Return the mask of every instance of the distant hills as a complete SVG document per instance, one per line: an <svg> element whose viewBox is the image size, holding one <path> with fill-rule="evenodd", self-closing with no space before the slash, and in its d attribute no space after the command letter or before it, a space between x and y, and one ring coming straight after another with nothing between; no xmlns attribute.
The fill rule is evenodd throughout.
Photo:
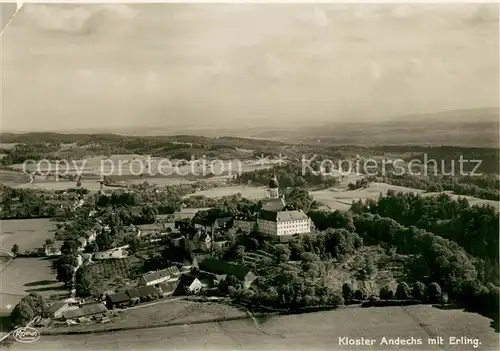
<svg viewBox="0 0 500 351"><path fill-rule="evenodd" d="M381 145L410 145L488 147L499 148L499 108L482 108L480 109L457 110L404 116L396 118L390 118L375 122L365 122L361 121L351 122L321 122L307 121L273 124L269 121L249 119L236 128L222 126L216 123L210 124L205 122L200 124L182 125L181 120L172 126L125 127L113 129L75 129L59 132L63 133L92 134L109 133L140 136L167 135L194 135L210 137L229 136L245 138L264 139L289 143L316 144L319 139L321 144L330 145L343 145L347 144L368 146Z"/></svg>

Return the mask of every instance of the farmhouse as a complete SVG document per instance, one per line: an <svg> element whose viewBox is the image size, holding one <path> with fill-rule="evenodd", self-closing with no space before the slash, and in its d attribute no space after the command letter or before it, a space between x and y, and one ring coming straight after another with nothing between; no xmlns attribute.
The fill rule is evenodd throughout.
<svg viewBox="0 0 500 351"><path fill-rule="evenodd" d="M112 309L116 307L122 307L129 306L132 304L139 303L141 299L142 299L148 296L153 296L163 294L161 291L153 286L139 286L141 287L129 288L124 291L111 294L107 295L105 299L107 308Z"/></svg>
<svg viewBox="0 0 500 351"><path fill-rule="evenodd" d="M243 281L245 288L249 288L253 282L257 278L250 268L240 265L230 263L226 261L219 260L208 258L203 260L199 266L200 270L203 271L214 274L217 280L225 280L229 274L231 275L242 281Z"/></svg>
<svg viewBox="0 0 500 351"><path fill-rule="evenodd" d="M156 295L160 293L159 289L153 286L138 286L140 287L130 288L126 290L126 294L132 299L139 298L143 298L149 295Z"/></svg>
<svg viewBox="0 0 500 351"><path fill-rule="evenodd" d="M176 291L179 284L179 280L175 280L171 281L166 281L162 283L158 284L159 289L160 289L164 296L169 296L173 294Z"/></svg>
<svg viewBox="0 0 500 351"><path fill-rule="evenodd" d="M88 304L76 309L66 310L62 314L65 319L75 319L83 317L88 317L106 313L108 309L101 303L97 303L93 304Z"/></svg>
<svg viewBox="0 0 500 351"><path fill-rule="evenodd" d="M204 288L204 284L196 277L192 275L186 274L185 274L181 276L179 280L179 284L175 292L175 293L180 295L185 294L194 294L198 293Z"/></svg>
<svg viewBox="0 0 500 351"><path fill-rule="evenodd" d="M68 302L64 301L55 301L51 306L46 308L43 313L44 317L53 318L59 318L61 317L63 312L69 308L69 306Z"/></svg>
<svg viewBox="0 0 500 351"><path fill-rule="evenodd" d="M154 285L170 280L174 280L179 277L181 273L176 266L172 266L165 269L154 272L150 272L143 275L139 280L139 284L145 286Z"/></svg>
<svg viewBox="0 0 500 351"><path fill-rule="evenodd" d="M123 292L118 292L120 293L110 294L106 296L105 301L106 307L110 310L118 306L125 305L123 304L128 304L131 300L130 296L127 293Z"/></svg>
<svg viewBox="0 0 500 351"><path fill-rule="evenodd" d="M61 253L61 249L63 245L64 241L62 241L56 240L53 244L49 246L45 246L45 255L48 256L59 256L63 253Z"/></svg>

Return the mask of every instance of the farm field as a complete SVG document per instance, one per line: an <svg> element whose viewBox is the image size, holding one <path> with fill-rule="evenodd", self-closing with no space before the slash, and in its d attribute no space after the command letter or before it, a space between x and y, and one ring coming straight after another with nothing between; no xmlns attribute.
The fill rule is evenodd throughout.
<svg viewBox="0 0 500 351"><path fill-rule="evenodd" d="M111 328L129 327L131 328L157 325L165 323L188 323L219 318L244 317L246 313L236 308L227 305L215 303L204 303L185 301L175 297L158 301L146 306L141 306L132 308L125 310L116 310L116 317L112 318L112 321L104 325L82 326L72 326L68 328L64 326L46 329L49 331L56 331L69 330L73 331L80 330L104 330Z"/></svg>
<svg viewBox="0 0 500 351"><path fill-rule="evenodd" d="M17 304L23 296L31 292L37 292L46 297L58 294L64 294L69 291L63 289L63 285L56 280L56 275L51 266L51 260L44 258L17 258L4 263L0 270L0 314L7 312Z"/></svg>
<svg viewBox="0 0 500 351"><path fill-rule="evenodd" d="M341 308L335 311L322 312L297 315L260 318L258 328L251 319L223 322L126 331L100 334L45 336L35 343L27 344L16 343L12 350L37 350L41 349L60 350L126 350L147 349L178 350L236 350L329 350L353 349L360 350L400 349L409 350L491 350L498 349L498 337L489 326L489 320L476 314L466 313L459 310L442 310L427 306L420 305L408 307L360 308ZM478 338L482 344L475 348L470 345L454 346L447 343L439 347L428 344L428 337L441 336L447 341L450 336L461 337ZM387 338L422 338L423 345L405 346L380 346L379 342L383 336ZM377 343L371 347L339 346L339 337L364 338L376 339Z"/></svg>
<svg viewBox="0 0 500 351"><path fill-rule="evenodd" d="M94 261L92 264L88 266L90 270L93 289L101 294L105 292L122 286L129 283L132 283L134 279L138 277L138 268L135 264L140 260L133 256L132 256L121 259L99 260Z"/></svg>
<svg viewBox="0 0 500 351"><path fill-rule="evenodd" d="M56 230L56 223L47 218L37 219L24 219L0 220L0 248L10 251L14 244L18 245L21 253L23 253L27 250L37 249L42 247L46 239L50 238L54 238L54 234Z"/></svg>
<svg viewBox="0 0 500 351"><path fill-rule="evenodd" d="M30 179L29 176L21 172L12 171L6 170L0 170L0 183L3 184L10 186L14 186L19 184L28 183L29 183Z"/></svg>
<svg viewBox="0 0 500 351"><path fill-rule="evenodd" d="M242 186L233 186L214 188L209 189L197 192L193 194L188 195L187 197L194 196L200 196L200 195L212 198L214 198L235 195L241 193L244 198L253 199L261 199L266 197L266 187L257 187L241 185Z"/></svg>
<svg viewBox="0 0 500 351"><path fill-rule="evenodd" d="M271 159L263 166L255 160L213 160L201 158L197 159L191 165L191 160L182 160L154 157L149 157L145 155L132 155L125 155L98 156L75 160L67 160L67 163L61 161L58 166L55 162L49 163L45 162L38 164L28 164L25 168L31 172L38 171L44 175L49 171L53 172L57 169L62 173L68 174L99 175L102 173L109 176L138 176L141 172L146 172L152 175L160 174L166 176L174 175L179 176L189 175L197 177L203 177L211 172L218 176L227 176L259 169L271 168L276 161ZM15 169L23 169L23 164L16 164L11 167Z"/></svg>

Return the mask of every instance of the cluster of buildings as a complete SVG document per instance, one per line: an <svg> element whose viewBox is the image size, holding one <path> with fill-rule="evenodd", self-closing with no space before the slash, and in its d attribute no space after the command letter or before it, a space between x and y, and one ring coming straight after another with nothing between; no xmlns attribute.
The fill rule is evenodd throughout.
<svg viewBox="0 0 500 351"><path fill-rule="evenodd" d="M311 233L311 220L302 210L288 209L284 198L279 193L279 184L276 175L273 175L269 183L268 192L269 197L263 205L263 209L256 219L236 218L234 221L234 226L242 231L247 233L252 231L256 226L260 232L272 236L277 236L279 240L285 242L289 240L295 235Z"/></svg>

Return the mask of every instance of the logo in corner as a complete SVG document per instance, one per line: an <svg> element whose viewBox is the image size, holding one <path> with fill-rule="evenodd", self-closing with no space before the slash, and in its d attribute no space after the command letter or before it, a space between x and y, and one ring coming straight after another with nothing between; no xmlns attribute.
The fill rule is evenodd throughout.
<svg viewBox="0 0 500 351"><path fill-rule="evenodd" d="M40 339L40 333L35 329L31 327L20 327L15 330L12 334L13 337L16 341L24 343L32 343Z"/></svg>

